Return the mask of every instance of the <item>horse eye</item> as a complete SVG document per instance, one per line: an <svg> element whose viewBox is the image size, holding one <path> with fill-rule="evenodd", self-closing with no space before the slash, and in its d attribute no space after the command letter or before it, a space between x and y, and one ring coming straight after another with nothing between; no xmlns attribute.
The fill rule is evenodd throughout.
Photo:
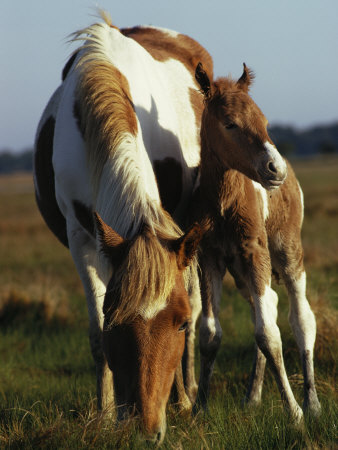
<svg viewBox="0 0 338 450"><path fill-rule="evenodd" d="M181 332L186 330L188 326L189 322L187 321L186 321L180 326L178 331L179 331Z"/></svg>
<svg viewBox="0 0 338 450"><path fill-rule="evenodd" d="M226 129L233 129L239 127L234 123L230 123L226 125Z"/></svg>

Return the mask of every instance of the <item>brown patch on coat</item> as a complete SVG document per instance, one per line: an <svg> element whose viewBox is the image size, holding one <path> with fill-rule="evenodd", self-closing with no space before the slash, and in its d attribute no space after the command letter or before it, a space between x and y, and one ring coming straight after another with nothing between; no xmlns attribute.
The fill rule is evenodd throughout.
<svg viewBox="0 0 338 450"><path fill-rule="evenodd" d="M227 262L227 266L230 272L234 277L237 285L243 285L243 280L248 280L249 275L256 292L261 296L264 292L271 273L271 267L268 249L268 241L263 218L261 197L249 179L237 171L229 170L223 176L219 195L220 213L218 213L218 222L216 226L217 236L212 236L215 241L219 240L224 252Z"/></svg>
<svg viewBox="0 0 338 450"><path fill-rule="evenodd" d="M276 265L276 270L279 274L285 271L290 276L298 279L304 270L303 259L303 249L301 239L301 232L303 217L303 209L301 201L301 193L299 185L291 165L287 162L288 170L288 174L286 179L282 186L277 190L270 193L268 191L269 207L269 216L266 223L267 232L270 239L270 244L273 261Z"/></svg>
<svg viewBox="0 0 338 450"><path fill-rule="evenodd" d="M193 39L183 34L179 34L175 37L159 29L148 27L135 27L131 28L120 29L122 34L135 40L149 52L153 58L159 61L165 61L171 58L176 59L185 65L186 68L191 72L194 78L195 68L201 60L211 80L213 77L213 64L212 59L208 52L197 42Z"/></svg>
<svg viewBox="0 0 338 450"><path fill-rule="evenodd" d="M89 165L93 171L93 181L98 183L105 162L123 140L126 134L137 136L137 122L128 82L124 75L115 67L106 61L94 60L96 61L87 60L84 54L84 61L79 63L81 74L75 97L75 109L82 134L86 142L89 161Z"/></svg>
<svg viewBox="0 0 338 450"><path fill-rule="evenodd" d="M173 158L168 157L163 160L155 160L153 164L160 195L162 207L172 215L174 212L180 201L182 193L182 168L179 162Z"/></svg>
<svg viewBox="0 0 338 450"><path fill-rule="evenodd" d="M148 51L155 60L162 61L166 61L171 58L176 59L182 63L192 75L194 81L194 76L196 67L199 62L202 62L208 75L211 80L213 79L213 62L211 57L207 51L197 42L193 39L183 34L178 34L176 38L167 33L158 29L143 27L134 27L120 30L122 34L135 40ZM201 121L201 117L203 109L203 99L198 90L189 88L191 103L195 114L197 127L199 130Z"/></svg>
<svg viewBox="0 0 338 450"><path fill-rule="evenodd" d="M66 221L60 210L56 200L55 191L54 169L52 164L53 148L53 142L55 123L54 117L50 116L41 128L37 141L34 157L35 178L37 186L36 195L37 204L46 223L51 230L64 245L68 248L68 242L66 225Z"/></svg>

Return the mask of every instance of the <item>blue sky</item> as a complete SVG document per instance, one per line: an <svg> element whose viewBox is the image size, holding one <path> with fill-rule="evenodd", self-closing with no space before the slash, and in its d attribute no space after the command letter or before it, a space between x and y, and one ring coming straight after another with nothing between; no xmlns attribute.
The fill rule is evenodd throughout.
<svg viewBox="0 0 338 450"><path fill-rule="evenodd" d="M66 42L67 35L94 22L95 7L99 5L110 12L114 23L119 27L143 24L151 24L173 29L189 35L206 47L213 57L216 76L232 74L235 78L241 76L243 61L256 72L256 81L251 91L254 99L264 112L271 124L291 124L302 127L338 121L338 0L242 0L238 1L212 0L201 2L197 0L115 0L95 2L88 0L34 0L28 1L0 0L0 150L7 148L19 151L32 145L38 120L50 96L59 83L62 69L72 49Z"/></svg>

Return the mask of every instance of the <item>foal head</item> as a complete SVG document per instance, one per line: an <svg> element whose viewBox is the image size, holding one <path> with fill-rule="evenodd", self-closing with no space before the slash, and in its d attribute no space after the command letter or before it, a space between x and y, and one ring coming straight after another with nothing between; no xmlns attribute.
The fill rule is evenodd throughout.
<svg viewBox="0 0 338 450"><path fill-rule="evenodd" d="M250 178L260 183L265 189L274 189L278 187L284 182L287 172L286 164L274 145L267 132L267 120L259 108L249 95L249 89L253 79L253 73L244 65L243 75L236 81L229 78L219 78L211 83L200 62L196 69L195 75L205 99L205 107L202 119L201 137L202 141L202 152L211 151L215 153L224 167L238 170Z"/></svg>
<svg viewBox="0 0 338 450"><path fill-rule="evenodd" d="M171 238L166 235L155 234L146 226L133 240L125 240L107 225L96 214L96 226L104 253L111 261L114 273L107 287L104 303L104 318L103 347L109 366L113 373L115 394L119 418L123 418L128 412L135 411L140 414L144 430L152 440L159 442L163 440L166 427L166 406L174 378L175 372L182 358L185 342L185 331L191 318L191 308L185 285L186 268L191 263L202 235L201 227L195 223L181 238Z"/></svg>

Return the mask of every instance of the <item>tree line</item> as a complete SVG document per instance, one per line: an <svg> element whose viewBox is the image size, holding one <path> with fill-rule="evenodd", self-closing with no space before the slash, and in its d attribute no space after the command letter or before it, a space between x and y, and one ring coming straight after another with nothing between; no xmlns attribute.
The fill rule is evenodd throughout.
<svg viewBox="0 0 338 450"><path fill-rule="evenodd" d="M269 127L269 132L270 136L276 145L281 154L289 158L296 157L307 157L322 154L331 154L338 153L338 122L331 125L315 126L304 130L300 130L290 126L284 126L278 125ZM33 166L32 149L27 149L19 153L8 149L0 151L0 174L19 172L31 172Z"/></svg>

